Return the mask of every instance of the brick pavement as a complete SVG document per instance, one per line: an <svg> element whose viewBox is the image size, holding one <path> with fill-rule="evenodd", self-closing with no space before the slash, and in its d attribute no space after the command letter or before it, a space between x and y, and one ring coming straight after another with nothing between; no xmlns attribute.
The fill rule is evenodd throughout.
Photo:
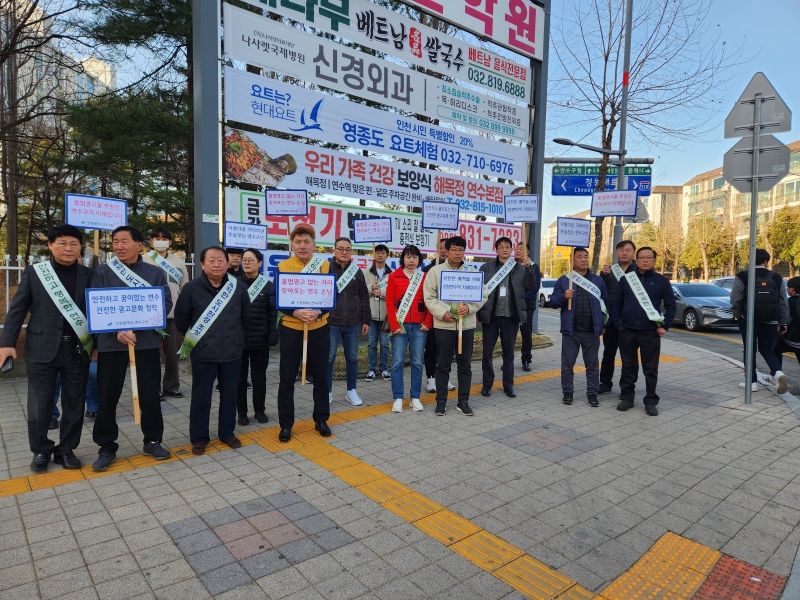
<svg viewBox="0 0 800 600"><path fill-rule="evenodd" d="M664 353L682 360L661 365L661 416L647 418L640 404L627 414L615 411L616 397L601 396L601 408L593 409L583 402L584 376L576 374L576 403L569 407L559 404L558 336L553 333L556 348L535 351L535 375L517 387L518 398L510 400L496 389L490 398L471 397L476 416L467 419L449 407L446 417L434 417L433 412L393 414L371 409L390 402L389 382L358 383L366 418L335 424L331 446L448 510L597 594L632 568L669 531L783 578L789 574L800 540L799 419L777 398L765 390L755 395L752 407L744 407L737 385L742 374L729 363L674 341L664 341ZM117 473L0 498L0 597L227 598L520 598L520 592L401 517L305 455L273 444L252 443L240 448ZM31 456L27 448L23 410L26 383L0 383L0 480L26 476ZM165 402L166 446L188 444L188 399ZM135 456L142 440L126 403L121 409L121 456ZM310 418L310 386L298 387L298 419ZM88 464L96 453L88 428L77 455ZM276 370L269 371L268 415L275 417ZM343 402L344 385L334 382L334 413L353 409ZM259 440L259 425L237 429ZM315 444L321 439L308 433L299 435Z"/></svg>

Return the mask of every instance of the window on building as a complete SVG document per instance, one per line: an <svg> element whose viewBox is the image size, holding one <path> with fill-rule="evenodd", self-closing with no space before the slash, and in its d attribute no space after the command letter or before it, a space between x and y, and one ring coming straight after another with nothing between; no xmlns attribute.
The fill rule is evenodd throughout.
<svg viewBox="0 0 800 600"><path fill-rule="evenodd" d="M725 201L726 200L722 197L719 197L712 199L712 207L711 205L712 210L715 209L719 208L724 207Z"/></svg>
<svg viewBox="0 0 800 600"><path fill-rule="evenodd" d="M786 202L790 202L794 200L795 190L796 187L795 182L790 182L785 184L784 191L784 195Z"/></svg>
<svg viewBox="0 0 800 600"><path fill-rule="evenodd" d="M713 180L713 189L716 189L721 187L724 185L725 181L724 177L718 177Z"/></svg>
<svg viewBox="0 0 800 600"><path fill-rule="evenodd" d="M800 152L797 152L790 155L790 173L800 174Z"/></svg>
<svg viewBox="0 0 800 600"><path fill-rule="evenodd" d="M700 191L700 184L695 184L691 186L690 191L690 195L697 195Z"/></svg>

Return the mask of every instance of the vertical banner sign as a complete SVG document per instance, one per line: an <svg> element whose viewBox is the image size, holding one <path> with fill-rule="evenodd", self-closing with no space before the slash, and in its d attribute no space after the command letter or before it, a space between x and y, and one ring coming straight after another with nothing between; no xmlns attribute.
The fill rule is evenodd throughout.
<svg viewBox="0 0 800 600"><path fill-rule="evenodd" d="M635 217L637 210L637 192L629 190L610 190L608 191L596 191L592 194L592 198L590 215L593 217L612 217L616 216L629 217Z"/></svg>
<svg viewBox="0 0 800 600"><path fill-rule="evenodd" d="M266 215L273 216L306 216L308 213L308 195L307 190L283 190L266 188L265 192L266 208Z"/></svg>
<svg viewBox="0 0 800 600"><path fill-rule="evenodd" d="M475 91L355 50L324 38L315 36L225 3L224 10L225 53L229 58L287 74L304 81L407 111L527 142L530 126L530 109L526 106Z"/></svg>
<svg viewBox="0 0 800 600"><path fill-rule="evenodd" d="M562 246L579 247L586 248L590 246L591 232L591 220L561 217L557 217L557 237L556 246Z"/></svg>
<svg viewBox="0 0 800 600"><path fill-rule="evenodd" d="M529 67L421 24L416 20L397 13L368 0L351 0L337 3L328 2L319 7L314 3L287 2L271 0L268 5L258 0L243 0L249 4L312 26L317 29L393 56L433 71L507 95L529 104L531 91L531 71ZM266 47L269 42L258 40Z"/></svg>
<svg viewBox="0 0 800 600"><path fill-rule="evenodd" d="M225 221L223 243L225 247L236 248L253 248L263 250L267 250L267 226L244 223Z"/></svg>
<svg viewBox="0 0 800 600"><path fill-rule="evenodd" d="M422 225L424 229L455 231L459 230L459 205L456 203L452 203L429 201L423 201L422 208Z"/></svg>
<svg viewBox="0 0 800 600"><path fill-rule="evenodd" d="M77 194L65 194L65 220L67 224L80 228L99 230L113 230L120 226L127 225L128 219L127 202L124 200Z"/></svg>
<svg viewBox="0 0 800 600"><path fill-rule="evenodd" d="M370 218L366 219L353 219L353 242L358 243L372 243L391 242L393 231L391 218Z"/></svg>
<svg viewBox="0 0 800 600"><path fill-rule="evenodd" d="M515 223L538 223L540 219L539 194L513 194L504 196L505 221Z"/></svg>

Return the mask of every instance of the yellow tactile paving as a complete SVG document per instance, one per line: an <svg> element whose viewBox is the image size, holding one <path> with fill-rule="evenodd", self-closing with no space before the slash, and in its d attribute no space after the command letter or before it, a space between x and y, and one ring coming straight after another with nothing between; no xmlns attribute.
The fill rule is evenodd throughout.
<svg viewBox="0 0 800 600"><path fill-rule="evenodd" d="M594 600L596 597L594 593L577 584L572 587L562 594L556 597L556 600Z"/></svg>
<svg viewBox="0 0 800 600"><path fill-rule="evenodd" d="M345 452L337 451L335 452L327 453L321 456L308 456L311 460L320 466L330 471L334 471L343 468L356 464L360 462L357 458Z"/></svg>
<svg viewBox="0 0 800 600"><path fill-rule="evenodd" d="M444 507L420 494L416 492L411 493L388 500L384 503L384 507L409 522L413 523L423 518L431 515L444 509Z"/></svg>
<svg viewBox="0 0 800 600"><path fill-rule="evenodd" d="M30 485L27 477L21 477L2 481L0 481L0 497L19 494L31 491Z"/></svg>
<svg viewBox="0 0 800 600"><path fill-rule="evenodd" d="M659 362L670 363L676 363L683 362L687 359L681 357L665 356L661 356L659 360Z"/></svg>
<svg viewBox="0 0 800 600"><path fill-rule="evenodd" d="M292 449L302 456L311 459L320 458L327 455L340 453L341 451L337 448L329 444L322 441L322 437L318 442L309 442L298 445ZM353 457L354 460L358 460Z"/></svg>
<svg viewBox="0 0 800 600"><path fill-rule="evenodd" d="M161 464L178 460L180 458L173 451L168 459L157 460L148 455L140 454L128 457L127 459L133 467L133 468L138 469L155 466Z"/></svg>
<svg viewBox="0 0 800 600"><path fill-rule="evenodd" d="M573 586L575 582L528 555L525 555L494 571L493 575L513 588L536 600L550 600Z"/></svg>
<svg viewBox="0 0 800 600"><path fill-rule="evenodd" d="M382 504L387 501L412 492L412 490L406 486L389 477L384 477L356 487L361 493L378 503Z"/></svg>
<svg viewBox="0 0 800 600"><path fill-rule="evenodd" d="M85 479L90 479L111 474L119 473L131 470L135 468L127 458L119 459L112 463L107 471L98 472L92 471L91 464L87 464L82 467L81 470Z"/></svg>
<svg viewBox="0 0 800 600"><path fill-rule="evenodd" d="M712 571L721 557L723 553L668 531L653 546L647 555L671 560L700 573L707 575Z"/></svg>
<svg viewBox="0 0 800 600"><path fill-rule="evenodd" d="M31 490L35 490L47 488L69 483L85 480L82 472L78 469L74 470L61 469L41 474L28 476Z"/></svg>
<svg viewBox="0 0 800 600"><path fill-rule="evenodd" d="M452 549L484 570L491 572L522 556L524 552L500 538L482 529L474 534L452 544Z"/></svg>
<svg viewBox="0 0 800 600"><path fill-rule="evenodd" d="M443 544L449 546L458 541L478 532L481 528L473 523L448 510L443 510L426 517L418 520L413 524L422 531Z"/></svg>
<svg viewBox="0 0 800 600"><path fill-rule="evenodd" d="M357 464L332 471L332 473L354 487L385 477L385 475L376 469L360 461Z"/></svg>

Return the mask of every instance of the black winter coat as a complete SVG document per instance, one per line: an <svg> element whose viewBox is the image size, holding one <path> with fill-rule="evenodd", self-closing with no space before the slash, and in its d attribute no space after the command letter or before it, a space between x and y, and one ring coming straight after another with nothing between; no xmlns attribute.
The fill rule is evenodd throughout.
<svg viewBox="0 0 800 600"><path fill-rule="evenodd" d="M278 311L270 300L271 289L274 283L269 280L259 294L251 304L252 311L250 321L245 333L244 347L249 350L256 349L264 349L270 346L275 346L278 341L277 316ZM239 280L248 288L256 281L245 276Z"/></svg>
<svg viewBox="0 0 800 600"><path fill-rule="evenodd" d="M511 271L508 277L509 281L509 304L512 316L516 313L519 323L527 323L527 316L525 294L526 290L534 290L537 286L536 277L532 268L526 268L518 263ZM499 290L499 286L494 289L483 306L478 312L477 317L481 323L490 323L494 313L495 304ZM502 266L498 258L482 264L480 269L484 274L484 284L487 284ZM513 256L509 260L514 261Z"/></svg>
<svg viewBox="0 0 800 600"><path fill-rule="evenodd" d="M225 307L191 352L190 358L197 361L217 363L232 362L240 359L243 351L245 332L248 328L252 310L246 287L237 277L237 285L233 296ZM181 292L174 313L175 324L179 332L185 334L201 316L218 293L211 284L205 274L201 272L199 276L188 282ZM223 287L227 281L223 278Z"/></svg>
<svg viewBox="0 0 800 600"><path fill-rule="evenodd" d="M328 325L347 327L359 324L364 325L370 325L372 320L370 304L370 296L362 270L358 268L356 274L342 291L338 293L335 309L328 314ZM342 268L333 258L330 263L329 273L334 274L338 280L343 274L346 268Z"/></svg>

